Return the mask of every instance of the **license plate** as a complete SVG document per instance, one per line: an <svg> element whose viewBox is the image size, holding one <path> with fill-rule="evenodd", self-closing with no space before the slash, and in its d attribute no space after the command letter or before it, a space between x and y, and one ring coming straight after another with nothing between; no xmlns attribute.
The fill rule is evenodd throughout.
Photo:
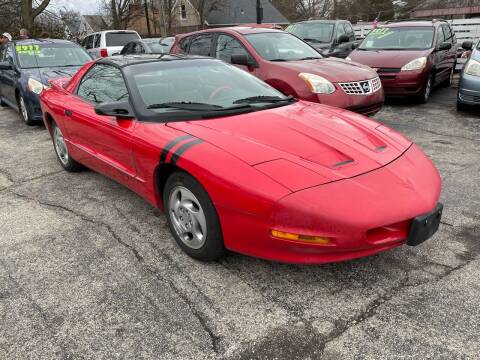
<svg viewBox="0 0 480 360"><path fill-rule="evenodd" d="M427 240L436 233L439 227L442 214L443 210L443 205L440 203L438 203L435 209L431 212L414 218L410 226L410 230L406 245L415 246L420 244Z"/></svg>

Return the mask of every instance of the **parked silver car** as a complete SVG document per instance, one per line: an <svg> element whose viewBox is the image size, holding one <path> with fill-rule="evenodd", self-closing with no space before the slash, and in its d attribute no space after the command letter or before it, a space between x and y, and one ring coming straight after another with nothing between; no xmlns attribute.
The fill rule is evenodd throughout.
<svg viewBox="0 0 480 360"><path fill-rule="evenodd" d="M462 71L459 84L457 98L457 110L464 110L473 105L480 105L480 41L477 40L476 42L468 41L463 42L462 47L466 50L471 50L471 54Z"/></svg>
<svg viewBox="0 0 480 360"><path fill-rule="evenodd" d="M83 39L82 45L93 58L107 57L120 52L126 44L134 40L140 39L140 37L136 31L126 30L112 30L108 31L104 31L90 34Z"/></svg>

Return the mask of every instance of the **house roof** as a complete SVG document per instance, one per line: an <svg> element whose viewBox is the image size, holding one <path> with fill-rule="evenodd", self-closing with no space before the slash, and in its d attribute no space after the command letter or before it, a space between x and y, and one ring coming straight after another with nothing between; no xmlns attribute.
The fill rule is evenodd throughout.
<svg viewBox="0 0 480 360"><path fill-rule="evenodd" d="M463 8L480 6L480 0L424 0L421 4L417 6L414 10L431 10L436 9L457 8Z"/></svg>
<svg viewBox="0 0 480 360"><path fill-rule="evenodd" d="M81 21L79 18L74 18L76 19L71 19L63 21L68 28L70 32L74 35L78 34L79 32Z"/></svg>
<svg viewBox="0 0 480 360"><path fill-rule="evenodd" d="M207 21L210 26L222 26L243 24L256 23L256 0L224 0L209 13L207 17ZM263 13L264 15L263 23L286 24L290 22L267 0L262 0Z"/></svg>
<svg viewBox="0 0 480 360"><path fill-rule="evenodd" d="M102 31L107 29L109 27L108 26L102 15L83 15L85 21L89 24L93 31L94 32Z"/></svg>

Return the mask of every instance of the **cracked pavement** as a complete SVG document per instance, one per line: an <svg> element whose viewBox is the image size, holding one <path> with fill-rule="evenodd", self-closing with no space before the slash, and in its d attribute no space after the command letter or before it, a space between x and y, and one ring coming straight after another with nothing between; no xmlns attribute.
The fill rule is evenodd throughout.
<svg viewBox="0 0 480 360"><path fill-rule="evenodd" d="M52 358L236 359L476 359L480 352L480 191L480 116L475 113L457 113L455 109L455 89L442 89L435 92L430 104L424 105L389 103L376 119L404 133L422 147L438 166L443 180L442 200L445 210L440 230L432 239L415 248L403 247L371 257L344 263L315 266L285 265L232 254L219 262L204 264L188 258L173 242L162 214L133 193L114 182L88 170L75 174L64 173L56 160L47 131L42 126L28 127L22 124L17 114L9 109L0 110L0 359Z"/></svg>

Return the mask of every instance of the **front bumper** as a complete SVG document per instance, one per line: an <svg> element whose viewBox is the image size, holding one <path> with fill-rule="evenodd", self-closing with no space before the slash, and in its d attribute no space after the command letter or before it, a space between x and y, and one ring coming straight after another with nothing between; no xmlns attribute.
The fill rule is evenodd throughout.
<svg viewBox="0 0 480 360"><path fill-rule="evenodd" d="M373 93L365 95L352 95L346 94L338 84L335 84L336 90L334 93L326 95L327 94L319 94L312 100L315 102L345 109L368 116L373 115L382 109L385 97L383 89L381 89Z"/></svg>
<svg viewBox="0 0 480 360"><path fill-rule="evenodd" d="M427 80L429 72L424 70L419 71L409 71L387 72L383 72L379 71L379 74L386 96L412 96L419 95L423 89Z"/></svg>
<svg viewBox="0 0 480 360"><path fill-rule="evenodd" d="M460 81L457 98L458 102L468 105L480 105L480 77L470 75L462 74Z"/></svg>
<svg viewBox="0 0 480 360"><path fill-rule="evenodd" d="M402 245L406 243L412 221L417 216L431 212L436 207L439 197L441 184L438 172L431 162L417 146L413 145L402 156L391 163L379 169L350 179L342 180L293 193L280 200L273 208L269 219L265 221L250 216L222 219L226 247L234 251L261 258L283 262L312 264L344 261L370 255ZM276 239L270 235L271 229L298 234L327 237L334 240L328 245Z"/></svg>
<svg viewBox="0 0 480 360"><path fill-rule="evenodd" d="M32 120L42 122L43 120L42 110L41 109L39 97L38 95L27 91L27 92L24 96L25 103L28 108L30 115L30 116Z"/></svg>

